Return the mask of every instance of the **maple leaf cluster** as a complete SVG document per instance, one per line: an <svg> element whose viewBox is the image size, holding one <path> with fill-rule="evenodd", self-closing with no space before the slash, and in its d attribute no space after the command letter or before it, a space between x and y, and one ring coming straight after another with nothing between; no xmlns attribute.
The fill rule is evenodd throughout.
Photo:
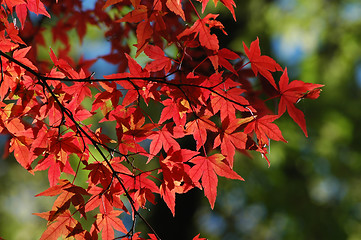
<svg viewBox="0 0 361 240"><path fill-rule="evenodd" d="M270 140L286 142L275 121L287 112L307 136L305 117L296 104L304 98L315 99L319 97L322 85L307 83L298 80L288 81L287 68L283 68L271 58L261 54L258 37L249 47L243 42L245 55L219 46L218 36L211 30L218 29L227 34L224 26L217 19L218 15L210 13L202 17L209 0L117 0L97 1L93 9L83 10L82 1L58 0L1 0L0 15L0 53L1 57L0 108L0 133L9 135L9 153L13 153L17 161L30 173L47 170L50 187L36 196L57 196L51 211L36 214L48 221L48 227L40 239L56 239L61 235L78 239L113 239L116 231L124 234L117 239L161 239L141 214L141 209L156 203L156 195L160 196L174 215L177 194L183 194L194 188L202 189L213 209L216 200L218 177L243 180L233 169L236 150L245 154L249 151L259 151L268 161L267 150ZM111 43L111 51L94 59L73 59L70 52L78 45L69 40L69 31L75 31L81 44L90 25L101 28L104 32L104 38ZM118 66L118 72L98 79L93 77L89 69L99 58ZM45 33L51 32L52 42L59 45L59 49L50 49L48 61L39 58L39 52L46 46ZM136 219L143 221L149 228L149 235L143 236L134 230ZM149 61L143 68L130 53L132 48L136 49L135 57L144 54L149 57ZM221 0L236 20L234 0ZM182 139L194 138L195 146L192 150L182 147ZM133 220L133 226L127 230L121 217L129 213ZM147 113L147 108L160 107L160 116L152 117ZM88 177L86 181L79 184L77 176L80 171L86 171ZM113 134L108 134L97 122L114 126ZM254 82L256 77L269 86L267 91ZM80 217L92 223L90 229L83 228ZM269 99L278 103L277 109L268 108ZM127 40L136 35L137 43L131 47ZM92 99L91 108L84 104L84 99ZM274 80L275 72L282 73L279 81ZM173 47L175 54L169 53L169 47ZM201 3L201 13L195 7ZM201 239L198 234L194 239Z"/></svg>

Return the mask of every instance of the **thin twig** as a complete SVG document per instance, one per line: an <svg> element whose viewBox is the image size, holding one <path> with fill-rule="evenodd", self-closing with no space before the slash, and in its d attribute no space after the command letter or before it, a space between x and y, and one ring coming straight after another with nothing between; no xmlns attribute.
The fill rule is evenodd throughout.
<svg viewBox="0 0 361 240"><path fill-rule="evenodd" d="M61 112L65 114L75 125L77 130L85 137L90 140L93 145L99 153L104 161L105 161L113 174L116 178L120 184L128 200L131 205L132 210L135 216L139 216L140 218L147 226L156 237L157 239L161 239L153 228L143 216L137 211L135 206L134 201L130 195L121 179L111 164L109 160L104 154L100 148L101 144L97 141L92 138L79 124L74 118L73 114L62 104L53 91L50 86L46 81L49 78L41 75L24 64L0 51L0 55L15 63L29 72L36 77L47 90L61 109Z"/></svg>
<svg viewBox="0 0 361 240"><path fill-rule="evenodd" d="M66 115L75 125L77 134L83 139L83 137L88 138L95 148L99 153L110 169L113 174L120 184L127 198L130 203L135 217L139 216L139 218L143 221L156 237L158 240L160 238L152 227L142 215L136 209L134 201L127 190L118 173L111 164L109 159L105 156L100 147L104 147L110 154L115 153L119 154L124 157L129 163L128 155L121 154L121 153L96 140L87 133L74 118L73 114L62 104L47 82L53 80L65 82L100 82L123 81L127 81L131 83L140 97L139 87L134 84L133 80L140 80L148 82L153 82L170 86L177 88L182 92L184 96L188 101L194 115L198 118L193 105L183 88L184 87L188 87L204 89L209 91L236 105L241 106L249 110L249 105L241 104L223 95L214 89L220 84L210 87L185 83L179 83L167 80L168 77L179 71L179 70L170 73L163 77L130 77L106 79L92 79L89 77L76 79L66 78L60 78L45 76L39 73L17 60L1 51L0 50L0 55L15 63L36 77L39 81L39 82L43 87L49 93L60 108L63 116ZM0 57L1 77L3 82L3 65Z"/></svg>

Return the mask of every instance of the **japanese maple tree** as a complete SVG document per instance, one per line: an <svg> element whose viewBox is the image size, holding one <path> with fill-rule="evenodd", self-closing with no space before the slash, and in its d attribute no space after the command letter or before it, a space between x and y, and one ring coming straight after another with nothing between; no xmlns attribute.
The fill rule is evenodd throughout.
<svg viewBox="0 0 361 240"><path fill-rule="evenodd" d="M183 194L194 188L202 190L212 209L216 201L218 177L243 180L233 169L236 151L246 154L250 151L258 151L269 162L267 148L271 140L286 142L275 121L287 112L307 136L305 117L296 104L304 98L315 99L319 97L322 85L302 82L298 80L289 81L287 70L270 57L261 54L258 38L250 44L243 43L244 54L220 46L218 37L213 30L218 29L225 35L227 30L218 19L218 14L204 14L209 0L98 0L93 9L84 9L81 0L1 0L0 15L0 56L1 77L0 88L0 133L10 135L8 152L13 154L21 166L31 173L47 170L50 187L36 196L57 196L52 208L47 212L35 214L49 221L41 239L56 239L60 236L78 239L160 239L159 235L142 215L142 209L156 207L156 195L160 196L175 216L176 194ZM83 41L91 25L104 32L104 41L110 42L111 50L94 59L75 59L71 54ZM89 69L99 58L117 66L117 72L96 79ZM182 149L180 142L191 136L195 142L195 149ZM236 21L235 2L231 0L221 0ZM145 233L137 232L136 219L144 222L150 231ZM133 225L129 228L125 227L122 216L131 215ZM140 55L149 57L147 63L142 67L136 60ZM108 134L99 123L109 123L113 128L112 134ZM160 115L155 117L148 110L155 107L162 109ZM79 43L70 42L69 32L78 35ZM87 180L83 182L77 178L80 172L87 172ZM255 79L268 83L269 87L266 92ZM269 108L268 103L271 99L278 102L278 108ZM90 221L91 228L83 228L81 221ZM44 47L49 49L47 59L43 58ZM51 41L57 48L49 48L47 41ZM136 37L136 44L130 44L130 39ZM91 99L91 107L83 101ZM193 239L202 239L199 234ZM216 6L219 0L212 0Z"/></svg>

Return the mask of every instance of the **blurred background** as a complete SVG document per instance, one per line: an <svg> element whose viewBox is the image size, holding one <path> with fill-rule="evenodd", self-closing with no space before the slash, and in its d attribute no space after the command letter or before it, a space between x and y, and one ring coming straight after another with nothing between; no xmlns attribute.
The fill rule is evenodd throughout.
<svg viewBox="0 0 361 240"><path fill-rule="evenodd" d="M212 240L255 239L343 239L354 240L361 239L361 58L361 0L254 0L250 1L236 1L236 24L227 9L218 3L217 11L221 13L219 17L229 37L224 38L220 35L220 44L236 51L243 51L242 41L248 44L259 36L262 54L269 55L277 60L283 68L287 66L290 78L325 85L319 99L301 101L298 107L305 112L309 138L305 137L299 127L287 116L277 121L288 144L272 142L269 156L271 167L256 153L252 159L240 155L236 156L235 169L246 181L244 182L220 179L215 210L211 211L208 201L200 191L192 191L184 196L177 196L176 218L172 218L169 210L159 201L160 208L153 207L147 214L151 223L164 239L191 239L198 233ZM0 159L0 236L6 239L38 239L45 227L46 222L30 213L46 211L51 207L53 199L44 197L36 198L33 196L49 187L45 172L33 176L20 167L13 158ZM107 49L107 43L98 42L94 40L83 43L85 47L101 46ZM94 65L95 69L104 68L105 63L100 61ZM207 9L214 13L214 7L210 0ZM105 74L109 74L114 68L108 66ZM1 140L0 145L4 145L5 141Z"/></svg>

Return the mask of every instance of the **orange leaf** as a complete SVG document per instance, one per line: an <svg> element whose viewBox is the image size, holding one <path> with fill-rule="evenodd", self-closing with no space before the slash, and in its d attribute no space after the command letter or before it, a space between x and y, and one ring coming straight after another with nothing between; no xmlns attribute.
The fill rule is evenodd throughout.
<svg viewBox="0 0 361 240"><path fill-rule="evenodd" d="M167 0L166 5L169 9L177 15L179 15L185 22L185 15L183 9L182 10L181 0Z"/></svg>
<svg viewBox="0 0 361 240"><path fill-rule="evenodd" d="M77 222L72 216L69 210L66 210L64 213L57 217L57 220L49 226L48 227L42 235L40 239L41 240L57 240L60 236L65 235L65 236L69 234L70 233L67 227L73 228L76 226Z"/></svg>
<svg viewBox="0 0 361 240"><path fill-rule="evenodd" d="M16 159L25 169L29 170L33 169L31 167L31 164L36 157L30 152L29 148L25 145L17 138L12 138L10 144L10 151L14 151L14 155Z"/></svg>

